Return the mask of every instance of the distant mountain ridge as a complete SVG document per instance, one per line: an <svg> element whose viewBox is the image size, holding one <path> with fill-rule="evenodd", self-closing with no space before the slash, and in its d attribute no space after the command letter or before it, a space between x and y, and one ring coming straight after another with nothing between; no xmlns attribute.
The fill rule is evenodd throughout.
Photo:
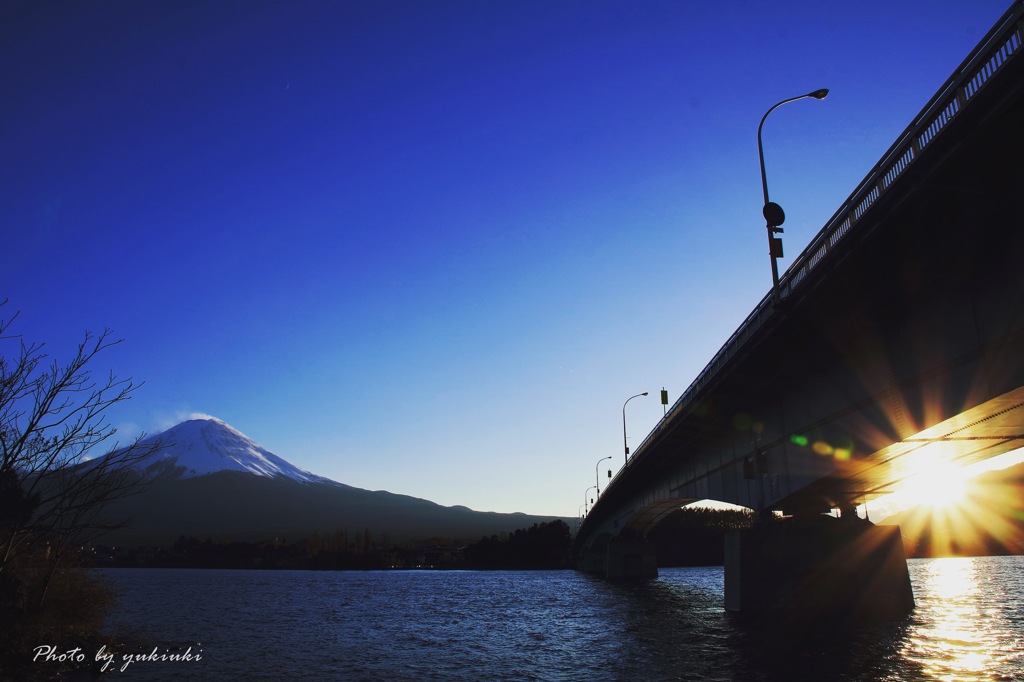
<svg viewBox="0 0 1024 682"><path fill-rule="evenodd" d="M200 539L256 541L310 537L315 532L356 531L399 541L442 537L467 540L509 532L561 517L473 511L463 506L446 507L420 498L383 491L371 491L353 487L307 471L274 454L219 419L192 419L146 439L145 443L159 441L166 447L132 465L146 482L140 493L114 502L108 511L110 517L129 519L128 524L99 540L106 544L145 546L168 546L182 535Z"/></svg>

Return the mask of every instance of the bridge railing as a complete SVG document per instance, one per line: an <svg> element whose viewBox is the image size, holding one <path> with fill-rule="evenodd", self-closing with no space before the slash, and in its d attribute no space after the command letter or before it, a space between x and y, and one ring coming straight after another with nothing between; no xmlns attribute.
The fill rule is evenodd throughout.
<svg viewBox="0 0 1024 682"><path fill-rule="evenodd" d="M895 182L912 163L919 158L924 150L971 101L984 85L1012 58L1020 53L1024 34L1021 21L1024 13L1024 3L1017 2L989 32L886 152L872 170L794 262L780 281L780 295L786 298L807 275Z"/></svg>
<svg viewBox="0 0 1024 682"><path fill-rule="evenodd" d="M898 138L788 269L779 282L780 296L785 300L842 240L883 194L891 188L909 166L920 158L925 150L972 101L978 92L1013 58L1021 53L1024 40L1024 0L1017 0L979 43ZM644 456L646 444L656 440L677 413L683 411L773 313L773 299L770 291L746 318L658 423L635 450L633 459ZM609 489L627 468L623 467L609 485Z"/></svg>

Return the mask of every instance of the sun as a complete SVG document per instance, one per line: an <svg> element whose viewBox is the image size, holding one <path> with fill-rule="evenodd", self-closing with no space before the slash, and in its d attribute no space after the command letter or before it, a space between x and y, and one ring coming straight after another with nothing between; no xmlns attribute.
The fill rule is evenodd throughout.
<svg viewBox="0 0 1024 682"><path fill-rule="evenodd" d="M949 462L940 460L918 463L901 488L893 495L894 501L906 506L924 506L935 510L955 508L963 504L967 496L967 476L963 468Z"/></svg>
<svg viewBox="0 0 1024 682"><path fill-rule="evenodd" d="M888 495L879 498L880 506L896 518L909 556L978 556L996 553L1019 553L1024 546L1024 535L1020 530L1019 519L1024 517L1020 511L1021 487L1012 479L977 479L978 474L993 468L990 462L979 461L966 463L954 453L943 452L938 448L923 448L893 460L892 480L899 487Z"/></svg>

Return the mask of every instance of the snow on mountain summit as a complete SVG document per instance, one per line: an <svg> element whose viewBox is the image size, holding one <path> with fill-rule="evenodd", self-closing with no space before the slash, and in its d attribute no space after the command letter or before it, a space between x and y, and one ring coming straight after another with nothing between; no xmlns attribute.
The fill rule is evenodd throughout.
<svg viewBox="0 0 1024 682"><path fill-rule="evenodd" d="M187 478L222 471L240 471L266 477L284 477L303 482L335 482L324 477L313 474L294 465L264 448L224 422L214 418L204 418L185 421L163 432L144 439L146 444L159 440L163 447L134 466L143 469L148 475L156 477Z"/></svg>

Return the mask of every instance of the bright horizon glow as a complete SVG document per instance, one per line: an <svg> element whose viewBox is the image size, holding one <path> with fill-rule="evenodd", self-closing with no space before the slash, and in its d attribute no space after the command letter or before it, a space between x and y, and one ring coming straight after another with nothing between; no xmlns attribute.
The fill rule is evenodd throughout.
<svg viewBox="0 0 1024 682"><path fill-rule="evenodd" d="M53 3L42 0L0 9L0 76L6 84L0 138L0 223L6 227L0 293L26 341L44 342L55 360L67 356L86 330L109 328L123 341L94 367L145 384L109 417L123 439L164 429L192 413L211 413L298 467L347 484L482 510L574 517L600 457L622 466L622 401L643 390L677 399L772 285L764 237L756 126L769 105L827 84L827 100L774 112L762 131L771 196L786 209L786 269L1003 12L1009 0L871 2L679 3L323 1L227 3ZM633 453L664 412L650 396L628 407L628 446Z"/></svg>

